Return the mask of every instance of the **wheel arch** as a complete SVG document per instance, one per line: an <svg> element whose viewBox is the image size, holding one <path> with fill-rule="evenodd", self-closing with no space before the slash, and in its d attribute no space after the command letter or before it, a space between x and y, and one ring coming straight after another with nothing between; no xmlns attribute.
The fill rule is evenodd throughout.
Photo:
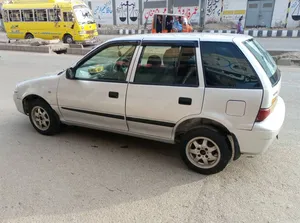
<svg viewBox="0 0 300 223"><path fill-rule="evenodd" d="M34 35L30 32L26 32L24 36L25 39L27 35L32 35L34 39Z"/></svg>
<svg viewBox="0 0 300 223"><path fill-rule="evenodd" d="M23 109L24 109L24 113L27 115L29 115L29 105L31 101L37 100L41 100L48 104L51 108L52 108L52 107L47 100L46 100L42 97L38 95L34 94L30 94L26 96L25 96L22 101Z"/></svg>
<svg viewBox="0 0 300 223"><path fill-rule="evenodd" d="M175 142L179 142L181 141L181 137L187 132L200 127L206 127L211 129L222 133L226 136L227 136L229 145L231 147L233 154L233 160L237 160L240 156L241 155L238 141L234 133L231 132L228 127L217 121L208 118L195 117L184 120L175 126L173 133L174 140Z"/></svg>

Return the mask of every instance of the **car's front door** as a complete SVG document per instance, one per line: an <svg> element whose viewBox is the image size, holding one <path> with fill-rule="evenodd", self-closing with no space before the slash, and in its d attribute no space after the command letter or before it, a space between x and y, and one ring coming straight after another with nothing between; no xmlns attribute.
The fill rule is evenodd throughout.
<svg viewBox="0 0 300 223"><path fill-rule="evenodd" d="M77 64L74 69L75 79L68 79L65 75L61 77L58 88L57 98L62 117L67 123L72 123L89 127L95 127L119 130L124 131L128 130L125 119L125 100L128 81L127 76L129 68L137 43L119 43L111 44L102 47L89 55Z"/></svg>
<svg viewBox="0 0 300 223"><path fill-rule="evenodd" d="M200 114L202 106L204 87L201 74L202 68L197 59L200 54L199 46L197 41L163 41L163 42L143 40L140 52L139 62L137 61L135 75L132 75L128 88L126 104L126 118L130 132L147 135L165 140L172 140L172 132L176 123L188 116Z"/></svg>

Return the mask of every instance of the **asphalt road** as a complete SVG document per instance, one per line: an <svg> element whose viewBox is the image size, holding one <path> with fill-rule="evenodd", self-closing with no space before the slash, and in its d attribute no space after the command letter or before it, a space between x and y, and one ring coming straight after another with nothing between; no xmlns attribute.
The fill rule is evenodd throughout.
<svg viewBox="0 0 300 223"><path fill-rule="evenodd" d="M283 83L281 94L286 102L287 110L286 122L277 142L276 140L266 154L254 158L243 157L230 165L222 172L216 175L204 177L187 169L180 159L178 152L174 146L99 131L76 128L69 128L60 135L49 137L39 135L30 124L27 117L17 112L12 99L13 90L17 82L42 75L52 71L67 67L79 58L78 56L34 54L0 51L0 209L0 222L20 222L24 223L45 222L140 222L178 222L217 223L229 222L233 223L250 222L280 222L285 223L300 222L300 145L299 141L300 123L300 68L282 67Z"/></svg>
<svg viewBox="0 0 300 223"><path fill-rule="evenodd" d="M288 51L300 51L300 38L255 38L268 50ZM112 38L119 37L121 36L119 35L101 35L100 39L103 41L105 41ZM4 32L0 32L0 42L4 42L8 40L7 39Z"/></svg>

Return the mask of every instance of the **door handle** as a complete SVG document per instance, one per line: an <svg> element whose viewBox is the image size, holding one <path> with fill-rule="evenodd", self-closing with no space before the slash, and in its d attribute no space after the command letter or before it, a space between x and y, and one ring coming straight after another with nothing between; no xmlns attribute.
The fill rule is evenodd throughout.
<svg viewBox="0 0 300 223"><path fill-rule="evenodd" d="M192 99L191 98L181 97L180 97L178 101L179 104L186 105L191 105L192 103Z"/></svg>
<svg viewBox="0 0 300 223"><path fill-rule="evenodd" d="M109 97L112 98L118 98L119 97L119 93L117 92L109 92Z"/></svg>

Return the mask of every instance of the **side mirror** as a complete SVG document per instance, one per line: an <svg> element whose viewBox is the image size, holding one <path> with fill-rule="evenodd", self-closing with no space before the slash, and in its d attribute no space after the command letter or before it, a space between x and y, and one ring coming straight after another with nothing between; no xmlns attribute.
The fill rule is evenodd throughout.
<svg viewBox="0 0 300 223"><path fill-rule="evenodd" d="M73 68L68 68L66 71L66 78L69 79L75 79L75 74Z"/></svg>

